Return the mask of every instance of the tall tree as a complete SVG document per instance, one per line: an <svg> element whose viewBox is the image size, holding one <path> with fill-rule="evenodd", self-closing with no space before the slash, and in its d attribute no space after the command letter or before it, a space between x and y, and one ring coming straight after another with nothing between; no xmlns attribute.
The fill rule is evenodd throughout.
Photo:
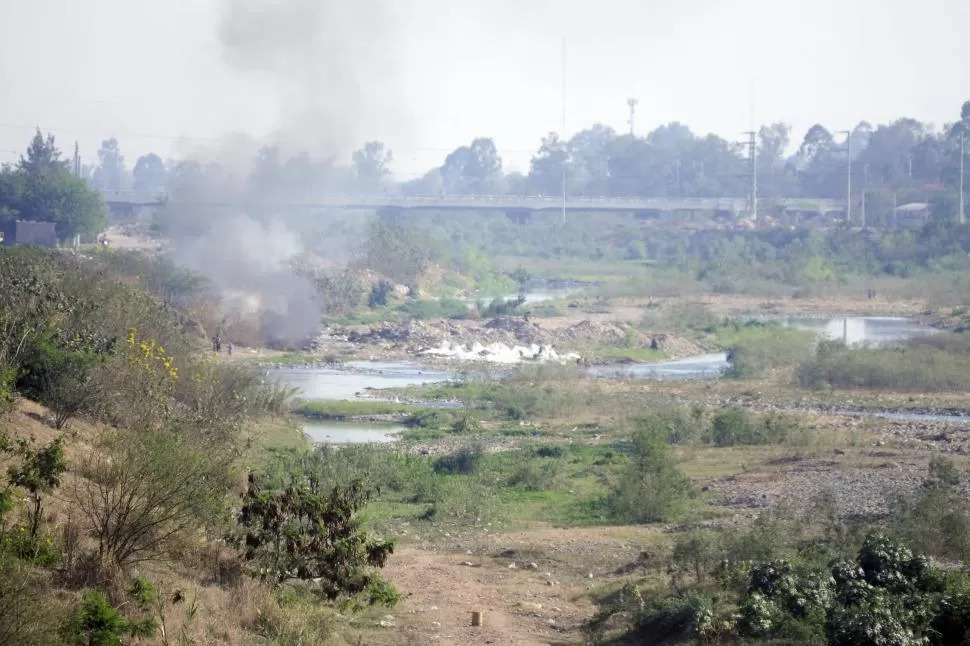
<svg viewBox="0 0 970 646"><path fill-rule="evenodd" d="M29 174L36 174L46 169L66 166L66 161L60 159L61 152L56 148L54 135L49 133L45 138L38 127L29 145L25 156L21 156L18 165L19 169Z"/></svg>
<svg viewBox="0 0 970 646"><path fill-rule="evenodd" d="M569 154L567 150L567 143L561 139L557 133L551 133L542 139L541 145L537 153L531 160L529 179L529 187L532 192L541 195L556 195L561 192L563 175L569 160Z"/></svg>
<svg viewBox="0 0 970 646"><path fill-rule="evenodd" d="M133 188L137 193L155 194L164 190L167 182L167 171L161 158L153 152L138 158L132 172L133 178Z"/></svg>
<svg viewBox="0 0 970 646"><path fill-rule="evenodd" d="M366 142L363 148L353 153L353 162L358 190L370 193L379 192L385 179L390 173L390 165L393 160L392 152L385 149L384 144L378 141Z"/></svg>
<svg viewBox="0 0 970 646"><path fill-rule="evenodd" d="M448 155L441 170L445 188L450 194L488 194L494 191L502 173L502 161L492 138L477 138L468 146L462 146Z"/></svg>
<svg viewBox="0 0 970 646"><path fill-rule="evenodd" d="M115 138L110 138L103 141L98 152L99 164L94 173L94 183L96 187L106 190L120 190L124 188L126 183L126 170L118 142Z"/></svg>
<svg viewBox="0 0 970 646"><path fill-rule="evenodd" d="M778 122L760 127L758 134L758 147L757 154L759 191L762 195L774 197L782 197L795 195L798 189L793 176L786 171L785 160L785 155L790 143L791 126L787 124Z"/></svg>
<svg viewBox="0 0 970 646"><path fill-rule="evenodd" d="M610 146L617 136L616 132L611 128L602 124L596 124L591 127L576 133L568 142L568 148L570 167L568 171L569 190L571 194L592 196L609 194L609 154Z"/></svg>

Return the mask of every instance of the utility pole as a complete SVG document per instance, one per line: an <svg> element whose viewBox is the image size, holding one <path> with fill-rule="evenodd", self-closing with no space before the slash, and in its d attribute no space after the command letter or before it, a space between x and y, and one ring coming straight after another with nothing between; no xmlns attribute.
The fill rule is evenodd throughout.
<svg viewBox="0 0 970 646"><path fill-rule="evenodd" d="M757 195L757 132L753 130L742 133L749 136L747 144L749 150L748 154L750 170L749 169L751 181L749 199L749 208L751 216L757 226L761 224L758 210Z"/></svg>
<svg viewBox="0 0 970 646"><path fill-rule="evenodd" d="M636 107L638 104L638 100L635 98L628 98L627 102L629 109L629 118L628 122L630 129L630 135L635 137L635 121L634 123Z"/></svg>
<svg viewBox="0 0 970 646"><path fill-rule="evenodd" d="M566 144L566 48L566 38L564 34L562 38L562 77L561 118L562 142L564 155L562 165L562 224L566 225L566 207L567 195L566 168L568 160L568 148Z"/></svg>
<svg viewBox="0 0 970 646"><path fill-rule="evenodd" d="M965 133L961 131L960 138L960 153L959 176L959 198L958 202L959 206L958 219L959 224L965 224L966 219L965 214L964 172L965 164Z"/></svg>
<svg viewBox="0 0 970 646"><path fill-rule="evenodd" d="M898 230L899 226L897 203L897 193L895 190L893 193L893 210L892 214L893 228Z"/></svg>
<svg viewBox="0 0 970 646"><path fill-rule="evenodd" d="M76 140L75 145L73 161L73 170L75 177L80 178L81 174L81 164L79 150L79 146Z"/></svg>
<svg viewBox="0 0 970 646"><path fill-rule="evenodd" d="M846 221L850 226L852 221L851 214L851 190L852 168L852 151L851 140L852 132L847 130L848 131L840 131L836 134L846 134L847 165L846 203Z"/></svg>
<svg viewBox="0 0 970 646"><path fill-rule="evenodd" d="M869 165L864 163L863 189L862 194L861 209L860 216L862 229L865 229L867 225L867 213L866 206L867 208L866 200L867 196L868 178Z"/></svg>

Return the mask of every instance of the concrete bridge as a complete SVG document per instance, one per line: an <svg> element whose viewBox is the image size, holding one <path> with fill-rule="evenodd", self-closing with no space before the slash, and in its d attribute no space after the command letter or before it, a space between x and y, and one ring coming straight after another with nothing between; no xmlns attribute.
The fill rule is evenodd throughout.
<svg viewBox="0 0 970 646"><path fill-rule="evenodd" d="M157 206L167 202L197 206L226 207L252 207L302 209L385 210L488 211L504 211L511 215L547 211L561 211L564 207L562 197L486 195L462 196L409 196L333 194L319 195L304 199L292 198L274 198L266 200L181 200L176 196L140 194L133 191L119 191L103 190L102 197L112 211L119 214L143 207ZM623 212L640 214L684 212L730 213L734 218L748 209L747 198L732 197L712 198L567 197L564 208L569 212ZM815 213L825 216L831 213L845 211L844 201L827 199L801 198L766 198L759 200L759 210L775 208L790 213Z"/></svg>

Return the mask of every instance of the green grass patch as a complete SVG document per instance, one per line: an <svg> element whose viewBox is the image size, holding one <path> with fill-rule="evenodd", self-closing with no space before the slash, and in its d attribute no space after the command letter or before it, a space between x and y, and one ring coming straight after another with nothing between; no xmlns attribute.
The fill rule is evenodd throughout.
<svg viewBox="0 0 970 646"><path fill-rule="evenodd" d="M333 401L313 400L298 402L293 410L295 414L312 419L341 421L349 418L382 415L402 415L414 413L417 407L392 402L378 401Z"/></svg>
<svg viewBox="0 0 970 646"><path fill-rule="evenodd" d="M589 354L603 359L618 360L627 360L642 363L654 363L667 360L668 356L661 350L656 350L649 347L598 346L584 349L581 354Z"/></svg>

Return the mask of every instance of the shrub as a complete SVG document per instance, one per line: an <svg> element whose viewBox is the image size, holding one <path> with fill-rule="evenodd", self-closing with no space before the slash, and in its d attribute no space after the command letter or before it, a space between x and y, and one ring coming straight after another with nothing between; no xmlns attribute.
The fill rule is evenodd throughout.
<svg viewBox="0 0 970 646"><path fill-rule="evenodd" d="M362 529L356 514L375 494L358 480L325 490L317 478L294 479L280 492L264 492L257 478L250 476L248 489L243 495L237 530L229 536L230 542L243 549L244 557L253 565L252 572L258 578L280 584L289 580L316 581L316 589L327 599L363 596L367 604L394 605L400 597L396 591L372 570L384 566L393 549L392 542L372 540Z"/></svg>
<svg viewBox="0 0 970 646"><path fill-rule="evenodd" d="M483 519L492 516L495 510L496 484L495 480L488 480L479 474L474 476L447 476L441 478L434 489L431 504L424 516L426 520L463 523L464 522L476 525Z"/></svg>
<svg viewBox="0 0 970 646"><path fill-rule="evenodd" d="M97 394L90 382L91 374L105 359L106 354L111 351L113 340L98 337L83 339L80 334L68 341L55 334L49 334L35 344L30 354L25 358L17 386L23 393L49 408L54 415L54 424L57 429L63 428L70 419L84 412L92 411Z"/></svg>
<svg viewBox="0 0 970 646"><path fill-rule="evenodd" d="M652 410L636 419L636 426L639 431L650 433L663 438L668 442L674 444L688 444L701 440L704 434L704 426L703 421L700 417L700 411L696 411L696 414L690 414L684 409L671 407Z"/></svg>
<svg viewBox="0 0 970 646"><path fill-rule="evenodd" d="M14 646L46 646L57 642L57 632L63 612L52 595L47 577L39 570L9 555L0 552L0 617L0 644Z"/></svg>
<svg viewBox="0 0 970 646"><path fill-rule="evenodd" d="M521 453L522 458L508 480L508 486L516 487L529 491L546 491L558 489L561 484L564 473L564 464L562 460L556 457L548 458L532 458L526 454Z"/></svg>
<svg viewBox="0 0 970 646"><path fill-rule="evenodd" d="M87 522L98 545L97 560L101 568L117 566L123 569L135 562L159 558L198 528L221 520L224 496L229 489L229 472L221 459L192 443L181 428L117 431L106 437L97 452L81 459L77 472L83 477L74 485L73 501Z"/></svg>
<svg viewBox="0 0 970 646"><path fill-rule="evenodd" d="M131 621L127 620L110 604L98 590L89 590L84 593L82 603L75 611L69 620L64 631L68 642L80 646L121 646L123 637L129 635L136 637L150 637L155 631L155 624L153 620Z"/></svg>
<svg viewBox="0 0 970 646"><path fill-rule="evenodd" d="M482 465L484 458L484 452L481 447L463 447L451 454L442 456L435 460L434 465L434 471L439 474L460 475L470 475L476 473Z"/></svg>
<svg viewBox="0 0 970 646"><path fill-rule="evenodd" d="M824 352L819 352L814 360L807 360L798 368L797 377L800 384L807 387L851 388L932 391L967 390L970 386L970 357L947 343L940 343L940 347L930 342L921 341L898 347L862 348L849 348L835 346Z"/></svg>
<svg viewBox="0 0 970 646"><path fill-rule="evenodd" d="M952 460L942 456L934 456L930 462L927 476L919 490L911 499L900 498L893 506L891 524L914 546L922 551L938 557L961 560L966 560L970 555L970 513L960 487L960 476Z"/></svg>
<svg viewBox="0 0 970 646"><path fill-rule="evenodd" d="M715 445L720 447L761 443L759 430L756 422L749 413L739 408L730 408L716 414L712 422L712 440Z"/></svg>
<svg viewBox="0 0 970 646"><path fill-rule="evenodd" d="M613 486L613 490L607 501L616 516L630 522L644 523L671 519L677 515L685 500L695 493L690 479L681 472L667 448L664 438L651 430L641 430L634 437L634 454L630 465Z"/></svg>
<svg viewBox="0 0 970 646"><path fill-rule="evenodd" d="M21 439L17 444L21 465L8 468L8 480L11 485L26 490L29 502L28 519L30 526L29 538L34 542L37 538L42 516L43 498L59 486L61 476L67 468L61 440L57 439L40 448L36 448L28 441Z"/></svg>
<svg viewBox="0 0 970 646"><path fill-rule="evenodd" d="M395 286L389 281L381 279L372 285L368 298L368 307L372 308L386 307Z"/></svg>
<svg viewBox="0 0 970 646"><path fill-rule="evenodd" d="M755 415L735 406L715 413L711 426L711 440L715 446L722 447L741 445L757 445L782 443L793 440L798 441L805 438L798 437L802 427L794 417L781 414Z"/></svg>
<svg viewBox="0 0 970 646"><path fill-rule="evenodd" d="M812 335L808 332L776 326L757 326L739 335L728 345L728 360L731 365L726 374L730 377L740 379L758 378L775 369L795 368L812 356Z"/></svg>

